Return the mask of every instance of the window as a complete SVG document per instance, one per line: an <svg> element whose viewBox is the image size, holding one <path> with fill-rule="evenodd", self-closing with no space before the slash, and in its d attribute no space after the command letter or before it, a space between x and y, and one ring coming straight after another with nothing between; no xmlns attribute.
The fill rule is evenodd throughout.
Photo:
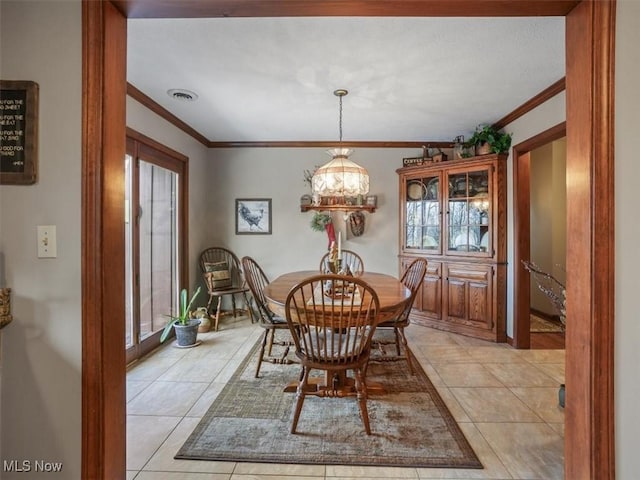
<svg viewBox="0 0 640 480"><path fill-rule="evenodd" d="M127 362L134 360L159 345L159 336L168 319L165 315L176 311L178 293L184 278L186 256L183 252L186 235L186 158L136 134L135 138L129 137L127 143L127 154L125 158L125 178L126 312L125 319Z"/></svg>

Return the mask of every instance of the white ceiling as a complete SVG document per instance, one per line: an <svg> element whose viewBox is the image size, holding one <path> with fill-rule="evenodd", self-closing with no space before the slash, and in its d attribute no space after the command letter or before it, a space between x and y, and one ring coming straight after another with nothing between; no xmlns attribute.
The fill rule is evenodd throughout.
<svg viewBox="0 0 640 480"><path fill-rule="evenodd" d="M477 124L497 121L565 75L564 17L470 18L378 17L128 19L128 81L212 142L287 141L337 141L339 102L332 92L341 87L350 91L343 101L343 140L350 141L450 141L461 133L467 138ZM198 94L197 102L178 101L167 94L169 89L186 89Z"/></svg>

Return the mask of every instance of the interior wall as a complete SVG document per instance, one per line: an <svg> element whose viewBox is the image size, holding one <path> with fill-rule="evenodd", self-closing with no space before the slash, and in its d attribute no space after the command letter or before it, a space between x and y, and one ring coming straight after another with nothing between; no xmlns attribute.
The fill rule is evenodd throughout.
<svg viewBox="0 0 640 480"><path fill-rule="evenodd" d="M530 157L530 233L531 240L530 259L544 271L550 273L562 283L566 282L566 142L564 138L550 143L532 151ZM531 281L531 298L530 305L534 309L551 316L558 315L549 299L538 287L536 281Z"/></svg>
<svg viewBox="0 0 640 480"><path fill-rule="evenodd" d="M192 231L190 235L191 275L194 282L198 280L197 253L208 246L221 245L233 249L239 257L250 255L260 262L268 275L272 277L293 269L317 269L316 262L308 259L320 257L327 247L326 234L312 231L309 225L313 212L300 213L300 196L311 191L303 181L303 170L312 170L330 159L324 148L222 148L208 150L208 159L198 174L190 173L191 180L200 183L190 195L192 204L190 219ZM356 149L350 158L370 170L371 194L378 195L378 208L374 214L366 213L366 232L360 237L347 238L346 226L341 214L333 213L335 229L343 232L344 248L354 249L363 255L366 269L398 275L398 177L395 171L402 166L402 158L419 156L422 152L418 149ZM513 144L517 144L565 120L565 94L562 92L506 127L513 136ZM235 202L236 198L272 198L273 219L272 235L235 235ZM157 139L164 138L161 128L178 131L130 98L127 105L128 124L134 129L137 121L142 132ZM507 321L507 335L513 336L513 243L508 240ZM507 168L508 212L508 238L513 239L513 169L510 157ZM179 151L170 136L165 144Z"/></svg>
<svg viewBox="0 0 640 480"><path fill-rule="evenodd" d="M5 281L13 290L13 323L0 332L2 346L1 459L44 459L64 462L63 474L47 474L46 478L80 478L81 292L80 278L81 96L81 12L80 1L4 1L0 2L0 69L3 79L35 80L40 86L39 183L31 186L0 186L0 250L5 258ZM640 469L636 445L640 429L640 388L636 367L640 362L640 323L637 319L637 273L640 269L640 254L636 245L640 232L636 209L637 180L640 176L640 164L637 160L637 126L640 122L640 56L639 1L618 0L616 34L616 315L615 362L616 420L616 471L618 479L635 478ZM192 253L210 242L237 240L241 253L257 251L269 264L270 275L292 267L277 264L264 244L257 248L259 236L240 238L220 234L215 229L224 222L217 215L217 207L234 208L220 203L216 192L211 192L213 180L203 175L202 210L190 212L191 234L198 220L207 225L198 240L189 239ZM563 93L508 126L515 144L565 120ZM304 256L295 252L299 245L314 252L323 249L322 235L308 230L309 215L290 209L296 227L282 229L290 235L306 231L302 240L294 236L283 245L295 244L292 257L298 260ZM36 260L35 225L58 224L58 259ZM316 158L298 166L298 180L291 174L297 197L304 192L301 176L303 169L324 162ZM420 155L392 150L388 157L394 171L402 157ZM512 335L513 292L508 295L508 332ZM214 172L219 153L211 152L213 158L201 172ZM512 250L510 246L508 289L513 281ZM389 222L377 213L366 216L373 223ZM384 229L392 228L397 236L397 212ZM253 191L242 194L268 195L252 181ZM24 474L10 475L4 471L2 479L24 478ZM397 189L397 180L388 176L392 191ZM394 249L385 258L397 254L397 244L390 242ZM376 178L371 179L373 192L379 189ZM383 270L385 266L372 259L372 265ZM513 239L513 224L510 220L508 235ZM512 198L513 183L510 179L508 199ZM385 246L370 246L380 253ZM280 218L274 226L286 221ZM228 150L223 157L233 156Z"/></svg>
<svg viewBox="0 0 640 480"><path fill-rule="evenodd" d="M208 245L208 224L210 220L211 213L207 207L207 200L210 195L211 185L208 148L180 130L173 125L149 110L131 97L127 97L127 126L168 147L188 157L189 179L189 210L188 221L189 225L188 244L189 256L187 260L189 268L189 291L193 289L194 285L200 284L200 276L197 264L198 253Z"/></svg>
<svg viewBox="0 0 640 480"><path fill-rule="evenodd" d="M618 0L616 17L615 128L615 181L616 185L615 200L616 217L615 222L616 255L615 266L616 311L615 328L615 413L616 477L622 479L638 478L640 470L640 456L637 452L637 441L640 434L640 385L637 366L640 362L640 322L638 318L638 273L640 269L640 253L637 245L640 234L640 224L637 220L638 190L638 179L640 175L640 163L638 159L638 127L640 120L640 51L637 47L640 43L640 30L637 25L640 18L640 1Z"/></svg>
<svg viewBox="0 0 640 480"><path fill-rule="evenodd" d="M505 127L505 131L512 134L512 145L516 145L544 131L565 121L566 117L566 96L564 91L516 120ZM513 177L513 158L510 154L507 165L507 234L508 238L507 245L507 335L513 339L514 311L514 292L513 288L514 280L514 215L513 190L514 186Z"/></svg>
<svg viewBox="0 0 640 480"><path fill-rule="evenodd" d="M209 177L212 181L211 195L207 199L207 209L210 213L209 236L211 243L231 247L239 256L250 255L263 266L268 276L273 277L288 271L305 269L318 270L321 257L329 247L326 233L313 231L310 226L314 212L300 212L300 196L311 193L310 188L303 180L303 173L327 162L330 158L322 148L236 148L236 149L211 149ZM365 213L365 231L361 237L348 236L342 213L333 213L333 221L337 232L342 231L342 248L354 250L361 255L367 270L398 275L398 174L394 171L402 166L402 157L422 155L419 149L363 149L354 150L351 159L368 170L370 177L370 195L377 195L377 210L373 213ZM235 235L235 200L239 198L271 198L273 213L272 235Z"/></svg>
<svg viewBox="0 0 640 480"><path fill-rule="evenodd" d="M0 185L0 251L4 257L6 285L12 289L13 322L1 331L2 395L0 416L2 447L0 461L28 461L33 469L35 460L62 463L62 472L45 474L46 478L76 479L81 477L81 162L82 102L82 40L81 3L77 1L0 1L0 69L3 80L31 80L39 83L39 105L38 180L36 184L25 186ZM57 258L37 259L36 225L57 225ZM2 479L25 478L43 478L38 474L3 471Z"/></svg>

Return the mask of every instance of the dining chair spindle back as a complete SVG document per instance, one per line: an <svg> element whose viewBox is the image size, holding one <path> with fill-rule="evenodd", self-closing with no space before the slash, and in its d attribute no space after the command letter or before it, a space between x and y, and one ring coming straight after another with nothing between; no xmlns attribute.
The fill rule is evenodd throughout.
<svg viewBox="0 0 640 480"><path fill-rule="evenodd" d="M405 287L410 290L411 294L400 313L395 317L380 323L377 329L393 329L394 335L394 341L388 342L374 338L373 343L377 347L382 351L383 355L375 355L375 361L406 361L409 371L413 374L414 370L411 358L412 354L405 335L405 329L410 323L410 314L418 292L424 280L428 263L426 259L422 258L417 258L411 262L402 275L401 280ZM394 344L396 349L396 356L387 355L384 351L384 345Z"/></svg>
<svg viewBox="0 0 640 480"><path fill-rule="evenodd" d="M343 267L348 265L351 272L355 275L361 275L364 271L364 263L361 257L356 252L349 250L343 249L341 253L342 255L342 263ZM319 270L320 268L320 273L325 273L330 272L329 263L329 259L330 251L324 254L321 260Z"/></svg>
<svg viewBox="0 0 640 480"><path fill-rule="evenodd" d="M252 257L246 256L241 259L245 278L253 297L256 309L256 315L260 325L264 330L264 334L259 352L257 365L255 373L255 378L259 377L261 366L264 361L275 364L290 364L295 362L289 356L289 350L293 343L289 334L289 328L286 319L277 315L269 309L267 300L264 294L264 288L269 283L269 279L259 264ZM272 356L273 344L284 347L279 357ZM282 331L286 335L286 339L281 339L276 341L276 331Z"/></svg>
<svg viewBox="0 0 640 480"><path fill-rule="evenodd" d="M208 293L209 297L207 305L207 312L210 313L211 305L215 297L217 300L217 305L214 326L214 331L218 330L219 322L222 311L222 299L226 296L231 296L233 316L236 317L237 310L236 305L235 295L240 294L243 296L247 310L252 322L254 321L247 295L249 289L246 285L240 266L240 262L235 253L228 249L221 247L210 247L201 252L199 259L200 268Z"/></svg>
<svg viewBox="0 0 640 480"><path fill-rule="evenodd" d="M371 433L367 408L367 390L364 375L369 358L371 343L380 310L378 295L370 285L357 277L328 274L321 274L304 279L293 287L287 296L285 304L285 314L302 368L296 392L296 401L290 433L295 433L305 397L309 395L328 397L356 396L366 433ZM315 388L310 383L309 374L314 369L326 372L323 386ZM355 379L347 378L347 371L353 371Z"/></svg>

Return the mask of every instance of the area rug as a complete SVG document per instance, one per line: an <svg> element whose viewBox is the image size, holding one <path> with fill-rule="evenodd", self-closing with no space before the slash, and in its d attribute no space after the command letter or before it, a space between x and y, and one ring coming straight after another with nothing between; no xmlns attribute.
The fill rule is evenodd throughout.
<svg viewBox="0 0 640 480"><path fill-rule="evenodd" d="M530 332L535 333L548 333L563 332L562 324L558 321L554 321L538 316L534 314L530 314Z"/></svg>
<svg viewBox="0 0 640 480"><path fill-rule="evenodd" d="M182 459L278 463L423 467L484 468L429 379L414 358L416 373L412 377L402 362L370 363L366 381L380 383L389 393L368 396L368 406L372 435L366 436L355 398L321 398L308 396L304 403L296 434L289 434L295 393L285 393L282 388L299 377L300 366L263 363L259 378L254 378L257 343L226 385L175 457Z"/></svg>

